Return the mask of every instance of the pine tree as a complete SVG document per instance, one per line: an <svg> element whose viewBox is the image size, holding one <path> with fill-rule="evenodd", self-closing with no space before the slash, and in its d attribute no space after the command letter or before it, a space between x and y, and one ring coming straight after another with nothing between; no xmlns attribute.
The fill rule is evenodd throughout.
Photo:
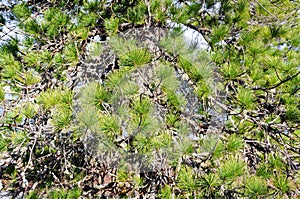
<svg viewBox="0 0 300 199"><path fill-rule="evenodd" d="M13 197L20 195L30 198L79 198L112 197L205 198L296 198L300 196L299 183L300 108L299 33L299 1L239 0L235 1L155 0L135 1L115 0L111 1L87 0L66 1L47 0L29 1L9 1L0 4L0 110L0 166L1 186L0 195L6 192ZM187 43L183 35L189 29L201 34L207 45L207 49L198 49L195 43Z"/></svg>

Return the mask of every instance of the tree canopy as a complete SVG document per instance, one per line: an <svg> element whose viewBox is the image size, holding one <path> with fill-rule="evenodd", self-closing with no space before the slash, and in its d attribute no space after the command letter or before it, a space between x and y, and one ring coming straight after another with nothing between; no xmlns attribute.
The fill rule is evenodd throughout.
<svg viewBox="0 0 300 199"><path fill-rule="evenodd" d="M0 4L0 107L0 196L35 198L116 198L122 197L141 198L295 198L300 197L300 62L299 56L300 38L300 2L284 0L219 0L113 0L109 1L95 0L26 0L20 1L5 1ZM197 38L188 43L185 37L187 30L198 33L208 48L199 48Z"/></svg>

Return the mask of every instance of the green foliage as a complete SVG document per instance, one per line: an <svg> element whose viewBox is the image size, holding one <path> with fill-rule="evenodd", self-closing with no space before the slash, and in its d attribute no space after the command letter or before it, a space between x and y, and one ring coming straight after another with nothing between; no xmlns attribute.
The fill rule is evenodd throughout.
<svg viewBox="0 0 300 199"><path fill-rule="evenodd" d="M295 177L295 183L298 184L300 183L300 175L299 171L298 171Z"/></svg>
<svg viewBox="0 0 300 199"><path fill-rule="evenodd" d="M37 103L41 105L47 110L54 108L57 106L62 106L60 105L67 107L69 106L70 108L73 104L73 92L69 90L61 89L53 90L49 89L49 90L40 93L40 94L37 98Z"/></svg>
<svg viewBox="0 0 300 199"><path fill-rule="evenodd" d="M66 46L64 49L63 53L67 62L72 63L75 65L77 63L78 59L78 50L76 44L72 43L71 43L67 45Z"/></svg>
<svg viewBox="0 0 300 199"><path fill-rule="evenodd" d="M173 92L167 92L167 101L170 106L176 111L180 111L181 110L185 107L186 103L186 99L184 98L183 94L179 93L178 94Z"/></svg>
<svg viewBox="0 0 300 199"><path fill-rule="evenodd" d="M30 102L29 102L25 104L24 104L22 108L22 111L21 111L23 115L27 118L33 118L37 113L37 106L34 104Z"/></svg>
<svg viewBox="0 0 300 199"><path fill-rule="evenodd" d="M138 94L139 88L139 86L135 83L131 81L126 81L122 86L122 88L121 88L123 92L124 95L130 97L135 95Z"/></svg>
<svg viewBox="0 0 300 199"><path fill-rule="evenodd" d="M204 99L205 99L210 95L212 91L211 90L211 86L206 82L200 82L199 84L198 82L196 87L195 92L199 98Z"/></svg>
<svg viewBox="0 0 300 199"><path fill-rule="evenodd" d="M201 151L206 152L212 152L216 149L215 148L219 141L217 135L208 135L202 140L200 140L201 147Z"/></svg>
<svg viewBox="0 0 300 199"><path fill-rule="evenodd" d="M230 30L228 26L226 25L222 25L218 26L213 29L213 33L212 34L213 36L211 37L211 41L209 42L214 43L224 40L227 35L228 35Z"/></svg>
<svg viewBox="0 0 300 199"><path fill-rule="evenodd" d="M241 137L236 134L232 134L229 138L227 144L227 150L231 152L235 152L239 150L243 147L243 142L244 142L242 138L243 137Z"/></svg>
<svg viewBox="0 0 300 199"><path fill-rule="evenodd" d="M136 99L133 103L133 112L134 114L139 116L140 115L148 115L150 113L151 109L151 101L150 103L149 99L145 98L139 98L141 99Z"/></svg>
<svg viewBox="0 0 300 199"><path fill-rule="evenodd" d="M107 103L110 99L110 95L111 95L103 86L98 83L94 82L92 82L84 87L84 89L82 89L80 100L81 104L85 106L85 105L89 106L90 105L95 106L100 109L104 108L103 107L103 103ZM112 86L114 86L114 85L111 81Z"/></svg>
<svg viewBox="0 0 300 199"><path fill-rule="evenodd" d="M140 48L137 41L133 39L125 39L121 37L116 35L117 36L113 36L109 41L109 43L112 48L116 54L120 56L123 55L129 54L130 51L136 50Z"/></svg>
<svg viewBox="0 0 300 199"><path fill-rule="evenodd" d="M73 188L73 189L68 191L68 195L67 199L78 199L81 195L81 191L82 193L81 189L76 187L77 188Z"/></svg>
<svg viewBox="0 0 300 199"><path fill-rule="evenodd" d="M38 61L41 63L45 63L43 64L49 65L49 64L52 60L52 56L50 52L48 50L45 50L41 51L38 55ZM57 60L57 55L59 54L55 54L56 57L54 57L55 59L56 62Z"/></svg>
<svg viewBox="0 0 300 199"><path fill-rule="evenodd" d="M120 58L120 62L125 66L135 66L133 67L141 66L151 61L151 56L150 52L146 48L138 46L136 41L134 40L126 40L120 37L116 36L115 36L111 38L110 43L114 51L118 54Z"/></svg>
<svg viewBox="0 0 300 199"><path fill-rule="evenodd" d="M28 48L32 46L34 41L34 39L30 37L26 36L25 35L24 41L23 39L22 43L24 46L24 47ZM23 56L25 57L28 55ZM27 53L30 54L30 52Z"/></svg>
<svg viewBox="0 0 300 199"><path fill-rule="evenodd" d="M245 0L229 1L191 1L154 0L82 1L52 0L47 3L33 3L29 1L8 1L0 8L0 28L4 33L1 38L0 55L0 140L1 162L3 189L18 192L21 185L27 198L42 198L37 192L45 193L43 181L50 186L47 198L79 198L82 192L79 188L69 189L74 181L84 187L110 186L104 192L110 197L134 197L139 194L148 197L149 190L161 198L181 197L188 198L237 198L298 197L299 171L299 125L300 119L299 94L299 43L299 3L295 1L249 1ZM99 142L99 146L92 146L103 154L129 152L135 155L146 155L145 165L154 160L154 153L163 163L163 170L137 175L128 171L125 159L107 159L103 161L87 152L88 143L84 142L91 133ZM84 65L85 59L92 61L103 59L108 49L112 49L118 65L99 83L93 82L78 91L76 85L85 73L77 73ZM146 32L158 27L169 30L166 37L159 41L159 51L135 40L126 38L131 28L145 31L141 37L156 40L159 35L151 35ZM207 43L207 49L198 50L195 39L188 45L185 32L188 27L201 35ZM215 112L217 104L228 119L225 126L214 126ZM110 165L116 162L125 164L115 171ZM154 74L141 74L148 67L153 67ZM106 67L101 60L96 70L101 72ZM38 191L30 191L32 183ZM190 93L185 93L183 87L188 87ZM59 189L52 188L53 184L60 185ZM11 90L4 92L4 85ZM92 190L89 197L96 197ZM198 103L194 108L194 96ZM123 31L122 38L116 35ZM109 174L111 179L102 177ZM80 140L76 134L81 134Z"/></svg>
<svg viewBox="0 0 300 199"><path fill-rule="evenodd" d="M5 98L5 94L4 90L2 86L0 86L0 102L2 102Z"/></svg>
<svg viewBox="0 0 300 199"><path fill-rule="evenodd" d="M278 156L278 154L273 155L275 156L269 156L268 160L270 167L279 171L279 170L283 169L283 165L284 165L282 161L280 156Z"/></svg>
<svg viewBox="0 0 300 199"><path fill-rule="evenodd" d="M154 137L151 139L151 143L153 147L153 148L158 149L167 148L172 146L172 137L170 132L168 131L164 131L162 132L158 135Z"/></svg>
<svg viewBox="0 0 300 199"><path fill-rule="evenodd" d="M73 105L73 100L74 96L73 91L69 90L63 90L60 92L61 98L61 103L66 105L70 107L74 106Z"/></svg>
<svg viewBox="0 0 300 199"><path fill-rule="evenodd" d="M7 78L7 79L11 78L13 79L21 69L21 66L19 62L14 58L13 54L9 53L2 53L0 57L0 67L2 68L1 73L2 78Z"/></svg>
<svg viewBox="0 0 300 199"><path fill-rule="evenodd" d="M178 145L179 146L174 147L177 148L178 151L176 152L179 152L181 156L188 155L190 155L193 151L194 153L194 148L192 143L189 138L183 138Z"/></svg>
<svg viewBox="0 0 300 199"><path fill-rule="evenodd" d="M7 142L4 138L4 135L3 137L1 133L0 136L1 136L0 143L0 152L5 152L7 149Z"/></svg>
<svg viewBox="0 0 300 199"><path fill-rule="evenodd" d="M268 192L268 190L267 181L263 179L260 177L254 176L250 176L252 177L247 178L246 183L246 195L250 198L257 198L257 197L266 195Z"/></svg>
<svg viewBox="0 0 300 199"><path fill-rule="evenodd" d="M213 152L213 157L218 157L222 156L225 150L225 148L222 142L219 141L216 145L214 149L215 150L211 152Z"/></svg>
<svg viewBox="0 0 300 199"><path fill-rule="evenodd" d="M129 21L135 25L140 25L145 23L146 14L147 8L144 2L139 2L137 5L132 8L129 8L127 14Z"/></svg>
<svg viewBox="0 0 300 199"><path fill-rule="evenodd" d="M250 72L250 76L254 82L256 82L262 79L263 75L263 71L262 70L259 66L255 66Z"/></svg>
<svg viewBox="0 0 300 199"><path fill-rule="evenodd" d="M68 15L62 12L63 11L57 8L53 7L51 8L46 10L44 14L43 21L42 19L39 23L41 27L41 28L46 34L49 38L53 38L57 37L60 31L60 30L64 29L70 20Z"/></svg>
<svg viewBox="0 0 300 199"><path fill-rule="evenodd" d="M13 11L13 13L17 16L15 17L22 18L26 18L30 17L30 11L28 7L27 8L26 4L21 2L20 4L15 5L12 11Z"/></svg>
<svg viewBox="0 0 300 199"><path fill-rule="evenodd" d="M40 81L40 77L37 75L33 73L35 73L34 70L28 70L23 73L21 73L16 76L16 80L20 82L26 86L34 85L35 84L39 82Z"/></svg>
<svg viewBox="0 0 300 199"><path fill-rule="evenodd" d="M27 133L23 131L19 131L17 132L15 131L11 133L11 144L14 146L20 146L20 144L23 144L23 146L26 145L26 142L28 139Z"/></svg>
<svg viewBox="0 0 300 199"><path fill-rule="evenodd" d="M32 19L29 19L25 21L24 24L22 24L20 25L22 29L23 29L27 32L33 35L37 36L41 30L39 25L36 21Z"/></svg>
<svg viewBox="0 0 300 199"><path fill-rule="evenodd" d="M112 138L114 134L119 134L120 130L120 127L119 122L117 117L113 115L100 115L99 117L100 127L101 131L108 136Z"/></svg>
<svg viewBox="0 0 300 199"><path fill-rule="evenodd" d="M39 54L35 52L31 52L27 54L26 54L23 59L24 59L24 60L28 65L29 66L39 65L38 64L38 56Z"/></svg>
<svg viewBox="0 0 300 199"><path fill-rule="evenodd" d="M195 89L195 93L201 98L205 98L209 96L211 94L212 90L212 85L211 85L213 81L212 76L213 78L213 65L209 63L210 61L209 57L211 57L203 50L201 50L191 53L187 50L184 54L179 57L178 63L179 67L183 69L190 79L197 85Z"/></svg>
<svg viewBox="0 0 300 199"><path fill-rule="evenodd" d="M161 65L157 67L156 71L156 75L159 80L159 85L160 83L163 91L168 93L169 92L175 92L179 85L179 82L175 75L175 71L174 68L168 65Z"/></svg>
<svg viewBox="0 0 300 199"><path fill-rule="evenodd" d="M50 8L52 9L48 9L44 14L44 20L50 23L48 25L62 26L66 25L69 19L68 15L64 13L60 10L56 8Z"/></svg>
<svg viewBox="0 0 300 199"><path fill-rule="evenodd" d="M130 50L128 53L120 57L121 58L121 62L126 66L140 66L150 62L151 60L151 56L148 50L144 48L138 48L136 49Z"/></svg>
<svg viewBox="0 0 300 199"><path fill-rule="evenodd" d="M18 42L19 42L17 38L12 38L8 40L4 43L1 43L0 48L0 52L2 53L1 56L8 54L13 54L11 55L17 56L19 49Z"/></svg>
<svg viewBox="0 0 300 199"><path fill-rule="evenodd" d="M81 196L81 192L83 192L78 188L77 187L70 190L56 189L54 189L50 190L47 196L47 198L52 199L77 199Z"/></svg>
<svg viewBox="0 0 300 199"><path fill-rule="evenodd" d="M221 185L221 180L220 182L219 176L213 173L207 173L209 174L204 174L204 175L200 180L199 184L202 190L204 196L208 197L212 197L216 196L218 187Z"/></svg>
<svg viewBox="0 0 300 199"><path fill-rule="evenodd" d="M287 119L290 121L297 122L299 121L300 115L300 108L297 106L288 106L286 112Z"/></svg>
<svg viewBox="0 0 300 199"><path fill-rule="evenodd" d="M155 21L160 23L165 24L167 19L166 14L165 16L165 11L171 6L172 2L172 0L167 0L163 1L153 0L152 2L151 0L150 11L154 16L153 17Z"/></svg>
<svg viewBox="0 0 300 199"><path fill-rule="evenodd" d="M173 21L180 24L181 23L183 23L188 20L189 16L188 12L189 13L190 12L189 7L190 6L185 5L183 6L178 7L180 8L174 9L174 7L172 7L171 11L174 15L173 16L172 22Z"/></svg>
<svg viewBox="0 0 300 199"><path fill-rule="evenodd" d="M48 90L46 91L41 93L37 98L37 103L42 105L45 109L49 109L54 107L57 103L58 102L61 100L61 94L60 96L59 91Z"/></svg>
<svg viewBox="0 0 300 199"><path fill-rule="evenodd" d="M237 96L237 100L240 102L241 106L246 108L247 109L251 109L255 105L254 103L255 97L251 91L251 90L243 88L238 88Z"/></svg>
<svg viewBox="0 0 300 199"><path fill-rule="evenodd" d="M257 176L260 176L266 179L271 177L273 174L272 167L269 166L271 165L264 163L260 165L259 166L257 169Z"/></svg>
<svg viewBox="0 0 300 199"><path fill-rule="evenodd" d="M241 65L235 63L231 63L229 64L225 64L221 70L222 73L225 78L229 80L232 80L236 78L242 73L241 69Z"/></svg>
<svg viewBox="0 0 300 199"><path fill-rule="evenodd" d="M166 115L166 123L170 126L177 126L175 125L179 122L179 118L178 115L171 113L170 113Z"/></svg>
<svg viewBox="0 0 300 199"><path fill-rule="evenodd" d="M177 184L179 188L186 192L190 194L192 194L193 191L198 190L199 186L198 187L199 183L196 179L196 176L193 170L189 167L182 167L178 175Z"/></svg>
<svg viewBox="0 0 300 199"><path fill-rule="evenodd" d="M289 182L286 176L281 174L282 175L276 175L274 181L274 183L275 187L283 193L288 193L290 190Z"/></svg>
<svg viewBox="0 0 300 199"><path fill-rule="evenodd" d="M117 180L119 182L127 182L125 181L129 179L131 174L126 167L126 164L123 162L121 162L119 168L118 167Z"/></svg>
<svg viewBox="0 0 300 199"><path fill-rule="evenodd" d="M69 108L65 106L62 105L57 107L56 108L54 111L53 116L51 120L51 122L57 131L58 130L62 130L62 129L67 127L71 122L72 116L72 110Z"/></svg>
<svg viewBox="0 0 300 199"><path fill-rule="evenodd" d="M183 29L179 26L177 25L170 31L168 33L160 42L160 44L166 52L167 52L171 55L180 56L189 57L189 55L187 54L192 53L196 58L197 54L197 51L193 51L193 49L188 48L190 47L185 41L183 35Z"/></svg>
<svg viewBox="0 0 300 199"><path fill-rule="evenodd" d="M105 92L102 88L103 92L103 97L108 98L106 99L110 101L108 102L115 102L126 96L127 97L133 97L138 92L139 88L137 84L132 81L130 81L128 76L125 74L131 70L132 69L124 68L123 69L117 70L110 74L107 79L105 83L106 88L110 92ZM101 96L100 94L99 97Z"/></svg>
<svg viewBox="0 0 300 199"><path fill-rule="evenodd" d="M104 25L105 29L108 34L109 35L113 35L117 33L119 24L119 18L113 18L105 20Z"/></svg>
<svg viewBox="0 0 300 199"><path fill-rule="evenodd" d="M25 197L28 199L38 199L39 198L38 195L37 191L31 190L27 196Z"/></svg>
<svg viewBox="0 0 300 199"><path fill-rule="evenodd" d="M147 154L147 156L150 152L154 151L153 150L152 144L153 145L151 138L147 136L142 134L138 134L135 138L134 142L133 140L133 145L140 154Z"/></svg>
<svg viewBox="0 0 300 199"><path fill-rule="evenodd" d="M159 198L166 199L172 199L172 190L171 186L167 185L165 185L160 191L158 195Z"/></svg>
<svg viewBox="0 0 300 199"><path fill-rule="evenodd" d="M230 157L230 158L222 163L221 164L218 170L218 174L219 174L221 179L224 181L233 180L238 177L242 175L244 175L243 174L245 170L245 163L240 160L238 160L232 157Z"/></svg>
<svg viewBox="0 0 300 199"><path fill-rule="evenodd" d="M23 119L22 115L20 113L20 107L14 107L16 108L12 108L9 113L7 113L5 122L8 124L11 124L17 122L15 123L20 123Z"/></svg>
<svg viewBox="0 0 300 199"><path fill-rule="evenodd" d="M119 87L124 83L127 81L125 80L127 80L123 71L122 71L119 70L114 72L109 75L107 81L105 83L106 86L112 90L113 90Z"/></svg>
<svg viewBox="0 0 300 199"><path fill-rule="evenodd" d="M56 53L53 58L54 63L58 64L56 65L59 66L62 64L63 64L63 58L61 53ZM46 61L45 61L46 63L48 62Z"/></svg>
<svg viewBox="0 0 300 199"><path fill-rule="evenodd" d="M98 110L93 106L83 106L81 111L77 114L77 121L78 119L80 123L79 125L84 127L85 129L87 128L93 130L94 130L98 129L99 125L99 117Z"/></svg>
<svg viewBox="0 0 300 199"><path fill-rule="evenodd" d="M89 58L96 58L100 56L103 50L103 48L101 44L102 43L96 42L94 42L90 44L89 47Z"/></svg>

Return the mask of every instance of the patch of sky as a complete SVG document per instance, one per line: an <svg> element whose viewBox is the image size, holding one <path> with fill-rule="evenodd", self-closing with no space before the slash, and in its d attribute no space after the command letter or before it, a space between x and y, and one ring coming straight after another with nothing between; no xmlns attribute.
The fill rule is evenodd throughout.
<svg viewBox="0 0 300 199"><path fill-rule="evenodd" d="M208 49L208 45L204 38L203 37L200 33L192 29L185 26L184 26L186 30L185 30L183 35L184 39L189 45L194 47L198 49Z"/></svg>
<svg viewBox="0 0 300 199"><path fill-rule="evenodd" d="M5 95L4 96L4 100L16 100L18 97L18 95L14 95L12 91L11 90L10 86L5 86L3 87Z"/></svg>
<svg viewBox="0 0 300 199"><path fill-rule="evenodd" d="M189 46L193 46L196 49L207 49L209 48L208 44L202 35L202 34L182 24L179 24L172 22L170 21L171 20L167 21L168 25L172 28L171 29L177 28L181 28L183 34L184 40Z"/></svg>

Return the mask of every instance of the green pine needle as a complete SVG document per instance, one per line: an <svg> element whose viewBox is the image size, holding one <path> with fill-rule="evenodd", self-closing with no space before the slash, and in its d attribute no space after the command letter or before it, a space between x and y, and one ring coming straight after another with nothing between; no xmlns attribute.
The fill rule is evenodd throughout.
<svg viewBox="0 0 300 199"><path fill-rule="evenodd" d="M232 157L232 158L229 159L223 162L220 166L218 170L218 174L219 174L221 179L226 182L227 180L227 182L235 179L235 178L240 176L243 175L245 169L245 165L244 162L243 162Z"/></svg>
<svg viewBox="0 0 300 199"><path fill-rule="evenodd" d="M243 142L244 142L242 138L239 136L235 134L232 134L229 138L227 144L227 149L231 152L235 152L242 148L243 146Z"/></svg>
<svg viewBox="0 0 300 199"><path fill-rule="evenodd" d="M266 195L268 192L268 188L267 181L260 177L254 176L250 176L252 177L248 177L246 181L246 194L251 198L257 198L257 197Z"/></svg>

